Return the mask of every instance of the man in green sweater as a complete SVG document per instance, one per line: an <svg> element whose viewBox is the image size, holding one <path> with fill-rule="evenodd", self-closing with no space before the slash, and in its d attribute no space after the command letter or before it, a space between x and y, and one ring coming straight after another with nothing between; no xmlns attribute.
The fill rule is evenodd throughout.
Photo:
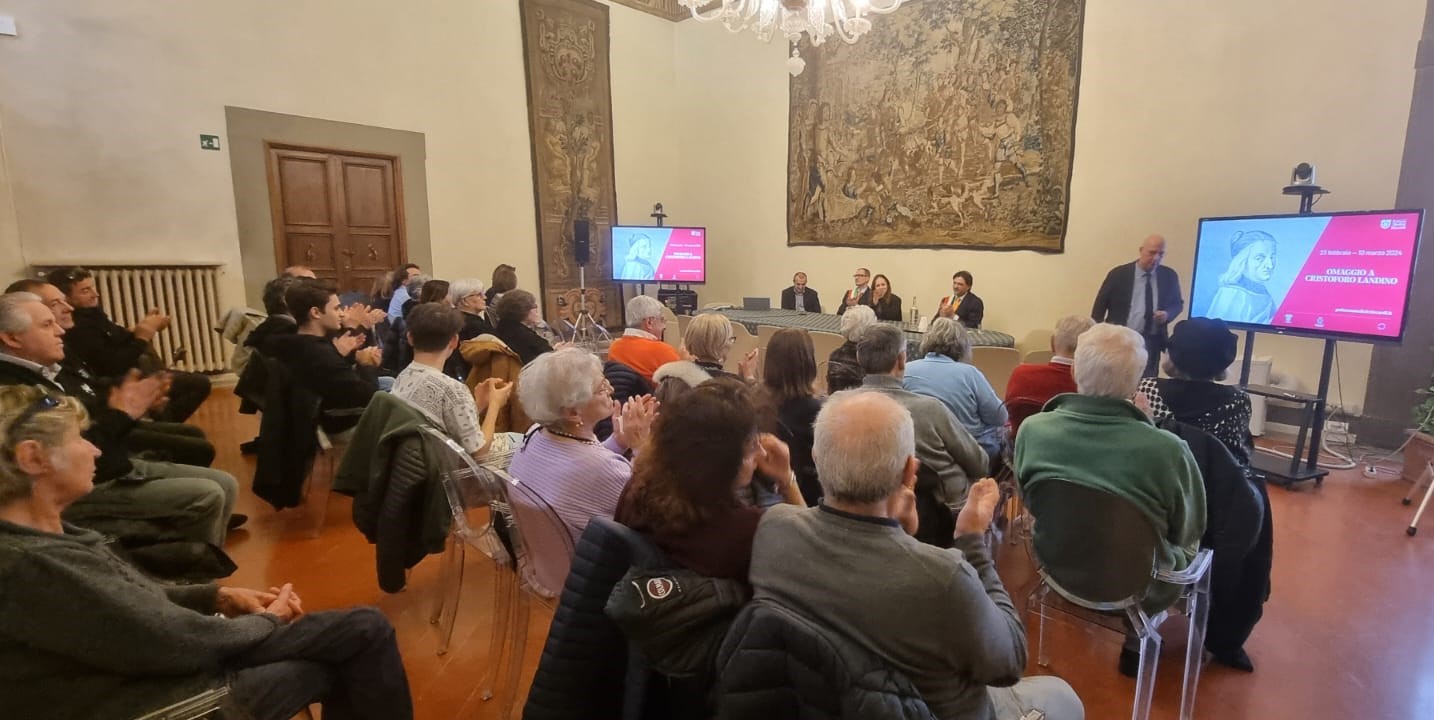
<svg viewBox="0 0 1434 720"><path fill-rule="evenodd" d="M1136 331L1118 325L1100 324L1080 335L1074 361L1074 374L1079 393L1057 395L1037 414L1023 422L1015 447L1015 470L1023 492L1033 508L1051 481L1065 481L1110 493L1135 505L1149 520L1161 539L1157 562L1161 569L1184 569L1195 556L1206 525L1206 504L1202 477L1187 445L1178 437L1154 426L1137 388L1147 361L1144 341ZM1178 588L1163 584L1152 586L1143 603L1146 612L1157 613L1175 602ZM1036 516L1036 532L1061 522L1061 516Z"/></svg>
<svg viewBox="0 0 1434 720"><path fill-rule="evenodd" d="M910 679L936 717L945 720L1018 720L1039 709L1047 720L1080 720L1085 715L1080 700L1063 680L1052 677L1020 678L1026 664L1026 635L1019 613L997 575L984 539L1000 492L990 478L974 483L955 523L955 548L943 549L915 541L916 434L910 412L883 392L853 390L833 394L817 417L813 455L824 494L821 507L774 506L764 514L755 537L750 576L756 600L780 605L864 647Z"/></svg>

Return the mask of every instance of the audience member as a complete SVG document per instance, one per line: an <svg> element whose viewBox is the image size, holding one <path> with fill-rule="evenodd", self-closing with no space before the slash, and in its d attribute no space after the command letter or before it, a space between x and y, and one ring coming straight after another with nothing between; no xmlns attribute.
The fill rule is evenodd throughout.
<svg viewBox="0 0 1434 720"><path fill-rule="evenodd" d="M43 388L0 387L0 425L6 428L0 471L0 638L0 689L9 716L31 718L133 718L214 688L228 687L230 698L250 716L264 720L283 720L320 701L326 718L402 720L413 716L406 676L391 625L378 609L360 608L306 614L300 598L288 583L267 592L210 585L165 585L150 579L111 552L108 538L62 521L65 508L91 492L100 450L82 436L88 415L76 399L45 394Z"/></svg>
<svg viewBox="0 0 1434 720"><path fill-rule="evenodd" d="M543 355L521 370L519 398L524 411L537 424L525 435L509 466L509 473L552 507L576 542L593 516L612 517L633 470L626 454L644 447L658 406L651 398L633 398L620 409L612 398L612 389L603 374L601 361L590 352L573 346ZM605 418L612 418L614 431L605 441L598 442L593 427Z"/></svg>
<svg viewBox="0 0 1434 720"><path fill-rule="evenodd" d="M874 279L872 285L872 306L879 320L900 322L904 320L902 309L902 302L900 297L892 293L889 279L884 274L877 274Z"/></svg>
<svg viewBox="0 0 1434 720"><path fill-rule="evenodd" d="M907 365L903 381L906 390L937 399L950 410L956 419L976 440L986 452L993 468L999 462L1006 443L1007 410L983 373L969 362L971 351L970 341L964 326L950 318L936 318L923 337L921 348L924 357Z"/></svg>
<svg viewBox="0 0 1434 720"><path fill-rule="evenodd" d="M163 367L151 342L156 334L169 327L170 318L156 308L149 309L145 317L132 328L126 329L111 321L102 308L92 273L83 268L69 267L53 270L47 278L48 282L61 290L74 310L74 326L68 342L71 352L101 378L117 378L136 368L150 373ZM169 375L168 403L153 414L157 419L173 422L182 422L190 417L211 393L211 383L208 377L199 373L171 371Z"/></svg>
<svg viewBox="0 0 1434 720"><path fill-rule="evenodd" d="M414 297L410 293L410 285L413 278L421 274L421 269L417 264L409 263L396 268L391 278L391 288L389 302L387 306L388 317L391 322L396 321L402 317L405 304Z"/></svg>
<svg viewBox="0 0 1434 720"><path fill-rule="evenodd" d="M814 385L817 375L813 344L808 332L800 328L778 329L769 342L764 360L763 386L777 413L776 436L788 445L792 470L807 505L815 505L822 496L812 455L813 435L812 427L822 403L815 395Z"/></svg>
<svg viewBox="0 0 1434 720"><path fill-rule="evenodd" d="M795 310L813 313L821 313L822 309L817 291L807 287L807 275L803 272L797 272L793 278L793 285L781 291L780 308L787 310Z"/></svg>
<svg viewBox="0 0 1434 720"><path fill-rule="evenodd" d="M458 335L459 344L485 334L492 335L494 330L486 315L487 301L484 294L485 286L481 280L470 278L453 281L449 289L449 302L462 313L463 323ZM462 356L461 352L454 352L450 358L446 370L451 376L464 381L472 367Z"/></svg>
<svg viewBox="0 0 1434 720"><path fill-rule="evenodd" d="M903 387L903 378L907 367L905 334L896 326L877 324L866 330L858 343L858 362L865 374L862 387L885 394L906 408L914 420L916 429L916 455L924 467L935 473L939 481L935 490L935 500L956 510L965 505L969 488L974 481L986 476L989 464L987 454L940 400L911 392Z"/></svg>
<svg viewBox="0 0 1434 720"><path fill-rule="evenodd" d="M1015 368L1008 381L1005 400L1011 423L1011 438L1015 438L1021 424L1026 417L1038 411L1052 398L1059 394L1077 392L1072 366L1079 336L1096 324L1091 318L1083 315L1070 315L1057 321L1050 343L1052 358L1047 364L1022 364Z"/></svg>
<svg viewBox="0 0 1434 720"><path fill-rule="evenodd" d="M723 369L736 338L730 320L719 313L704 313L695 317L689 323L683 339L684 347L698 366L713 376L732 376L749 381L755 380L758 349L753 347L738 363L738 371L735 375Z"/></svg>
<svg viewBox="0 0 1434 720"><path fill-rule="evenodd" d="M1158 371L1158 361L1166 343L1168 326L1185 308L1177 271L1162 265L1166 249L1166 240L1158 234L1152 234L1141 243L1138 260L1111 270L1100 287L1092 311L1092 317L1098 323L1106 322L1130 327L1143 337L1148 358L1144 376L1155 376Z"/></svg>
<svg viewBox="0 0 1434 720"><path fill-rule="evenodd" d="M430 279L422 285L417 299L417 303L437 303L452 306L449 300L450 283L444 280Z"/></svg>
<svg viewBox="0 0 1434 720"><path fill-rule="evenodd" d="M970 272L962 270L955 273L952 278L953 295L942 298L938 311L938 317L954 318L967 328L976 329L980 328L984 317L984 304L981 298L970 291L974 284L973 276Z"/></svg>
<svg viewBox="0 0 1434 720"><path fill-rule="evenodd" d="M635 461L632 478L622 493L615 515L617 521L649 536L670 560L703 576L747 580L753 537L763 511L740 500L737 493L750 485L756 471L779 482L783 497L792 504L802 505L785 444L772 435L759 434L757 411L748 384L728 377L715 377L676 397L663 407L653 427L651 440Z"/></svg>
<svg viewBox="0 0 1434 720"><path fill-rule="evenodd" d="M845 291L842 302L838 306L837 314L842 315L850 308L860 305L870 307L872 303L872 290L870 286L871 274L868 268L857 268L853 276L855 287Z"/></svg>
<svg viewBox="0 0 1434 720"><path fill-rule="evenodd" d="M261 352L282 362L292 374L295 383L320 397L321 427L328 433L342 433L354 427L373 393L379 390L377 369L380 359L379 348L357 349L363 338L348 334L335 335L341 331L338 297L333 288L314 281L300 281L285 292L285 304L298 323L296 333L270 336Z"/></svg>
<svg viewBox="0 0 1434 720"><path fill-rule="evenodd" d="M658 299L645 295L637 295L626 304L627 329L621 337L611 343L607 359L625 364L649 382L653 382L653 375L662 365L681 359L677 350L663 340L667 324L664 312L665 307Z"/></svg>
<svg viewBox="0 0 1434 720"><path fill-rule="evenodd" d="M281 274L282 277L298 278L317 279L315 272L311 268L301 265L293 265L285 268Z"/></svg>
<svg viewBox="0 0 1434 720"><path fill-rule="evenodd" d="M497 323L494 334L518 355L524 365L530 363L540 355L554 350L552 345L534 330L541 318L537 301L533 294L525 290L514 289L502 293L503 297L496 304Z"/></svg>
<svg viewBox="0 0 1434 720"><path fill-rule="evenodd" d="M394 291L394 271L388 271L376 276L370 290L370 306L377 308L384 309L388 308Z"/></svg>
<svg viewBox="0 0 1434 720"><path fill-rule="evenodd" d="M517 288L518 284L516 269L513 265L500 264L494 268L490 285L487 291L486 300L489 306L496 306L498 300L504 293Z"/></svg>
<svg viewBox="0 0 1434 720"><path fill-rule="evenodd" d="M262 300L267 316L245 339L245 344L254 348L263 348L269 337L284 334L291 334L297 331L297 322L289 313L283 297L288 289L297 283L297 276L282 275L267 282L263 290Z"/></svg>
<svg viewBox="0 0 1434 720"><path fill-rule="evenodd" d="M204 467L210 466L215 458L215 450L202 429L190 424L151 420L146 417L140 421L128 436L130 450L151 459ZM112 380L99 377L67 346L59 371L54 379L61 385L66 393L83 399L91 395L103 399ZM74 328L73 309L58 288L42 280L26 279L11 284L4 292L27 292L35 294L51 310L59 327L67 333ZM163 398L151 411L161 408L167 400Z"/></svg>
<svg viewBox="0 0 1434 720"><path fill-rule="evenodd" d="M860 339L867 329L877 323L875 314L870 307L857 306L842 316L839 331L845 339L844 343L836 348L828 357L827 378L827 392L832 393L860 386L865 375L857 361L857 346Z"/></svg>
<svg viewBox="0 0 1434 720"><path fill-rule="evenodd" d="M1252 409L1249 397L1239 386L1220 384L1236 357L1237 339L1222 319L1190 318L1177 324L1168 344L1168 354L1161 366L1169 378L1144 377L1139 386L1147 399L1153 419L1158 422L1170 417L1209 432L1222 442L1242 465L1248 466L1253 452L1253 441L1249 429Z"/></svg>
<svg viewBox="0 0 1434 720"><path fill-rule="evenodd" d="M1059 395L1046 404L1046 410L1025 420L1015 446L1015 470L1024 495L1029 499L1037 498L1049 481L1065 481L1116 495L1140 509L1160 535L1161 547L1156 559L1161 569L1183 569L1195 556L1206 525L1205 495L1199 471L1187 445L1171 433L1155 428L1137 391L1146 362L1144 341L1134 329L1102 323L1081 334L1074 358L1074 374L1079 393ZM1142 603L1148 613L1160 612L1177 598L1177 588L1157 582ZM1061 517L1035 517L1037 534L1044 524L1061 523Z"/></svg>
<svg viewBox="0 0 1434 720"><path fill-rule="evenodd" d="M129 438L140 418L164 397L165 378L161 375L142 376L134 370L112 385L103 397L91 384L75 378L60 364L65 357L64 332L51 311L35 294L20 292L0 296L0 384L39 387L57 395L71 395L88 407L95 421L85 429L85 436L106 452L99 468L98 487L76 510L101 509L118 519L128 516L147 518L162 513L175 532L187 539L222 546L230 524L239 483L227 473L203 467L130 458Z"/></svg>
<svg viewBox="0 0 1434 720"><path fill-rule="evenodd" d="M460 312L441 303L423 303L412 309L407 318L408 339L415 352L413 362L396 377L391 393L414 406L452 438L467 452L477 457L487 454L497 438L495 431L496 418L512 392L512 384L491 377L471 390L462 382L442 372L446 362L457 346L462 320ZM506 452L509 448L502 444L495 451Z"/></svg>
<svg viewBox="0 0 1434 720"><path fill-rule="evenodd" d="M825 494L821 507L806 509L775 507L761 520L754 542L751 575L756 600L787 608L859 644L908 676L937 719L982 718L1021 720L1038 716L1051 720L1080 720L1085 714L1080 700L1065 682L1055 677L1020 677L1026 666L1027 640L1019 611L1000 581L984 538L1000 494L993 480L984 479L972 487L969 500L955 519L954 548L941 549L918 542L910 535L916 523L914 488L919 464L912 416L897 402L879 393L848 391L833 395L817 417L815 434L816 464Z"/></svg>

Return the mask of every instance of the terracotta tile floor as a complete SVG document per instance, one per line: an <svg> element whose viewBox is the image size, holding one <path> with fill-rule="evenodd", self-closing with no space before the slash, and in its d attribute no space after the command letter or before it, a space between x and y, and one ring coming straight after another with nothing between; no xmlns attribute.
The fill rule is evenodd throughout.
<svg viewBox="0 0 1434 720"><path fill-rule="evenodd" d="M1292 491L1270 488L1276 527L1273 597L1247 648L1258 668L1250 676L1217 666L1208 666L1200 682L1196 716L1213 720L1312 718L1434 718L1434 623L1430 620L1434 581L1434 514L1424 534L1410 539L1403 532L1413 512L1398 502L1409 486L1388 473L1373 481L1353 471L1333 473L1322 487ZM484 588L492 575L484 560L470 552L466 592L451 650L443 657L436 656L436 634L427 620L437 569L436 556L414 568L407 591L390 596L378 590L372 549L351 524L349 499L334 494L330 500L326 525L319 539L310 539L303 528L304 518L275 513L246 490L238 506L252 518L246 529L231 535L228 549L240 567L230 583L258 587L293 581L311 610L366 603L381 607L396 625L420 718L498 718L499 700L481 701L476 686L488 659L489 600ZM1118 637L1057 622L1049 627L1053 673L1068 680L1084 700L1089 718L1100 720L1128 717L1134 682L1115 672ZM256 418L237 414L237 402L229 390L219 389L193 419L210 433L220 451L216 465L235 474L246 489L252 476L252 459L239 456L237 445L257 433ZM1176 718L1180 691L1183 627L1177 619L1170 624L1158 680L1155 718ZM1023 550L1009 546L1001 559L1002 576L1020 604L1034 577ZM532 615L522 698L546 633L548 615L539 609ZM1033 639L1030 672L1037 672Z"/></svg>

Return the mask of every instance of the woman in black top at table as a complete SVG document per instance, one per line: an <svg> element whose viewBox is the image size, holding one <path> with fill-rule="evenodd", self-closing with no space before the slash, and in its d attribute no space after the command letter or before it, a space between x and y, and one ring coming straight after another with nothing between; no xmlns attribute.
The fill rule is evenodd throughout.
<svg viewBox="0 0 1434 720"><path fill-rule="evenodd" d="M873 281L872 305L878 320L891 321L903 321L901 298L892 293L890 283L887 277L882 274L877 274Z"/></svg>

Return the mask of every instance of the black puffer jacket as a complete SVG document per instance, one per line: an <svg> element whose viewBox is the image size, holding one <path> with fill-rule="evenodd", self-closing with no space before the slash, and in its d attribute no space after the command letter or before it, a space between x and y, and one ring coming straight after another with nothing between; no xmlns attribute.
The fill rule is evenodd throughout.
<svg viewBox="0 0 1434 720"><path fill-rule="evenodd" d="M692 697L681 682L670 682L650 671L640 656L629 649L622 631L603 611L615 585L631 567L662 567L667 563L655 546L640 534L612 520L596 516L580 537L523 714L524 720L679 720L705 717L703 697Z"/></svg>
<svg viewBox="0 0 1434 720"><path fill-rule="evenodd" d="M632 368L620 362L609 360L604 363L603 374L613 388L612 399L624 404L630 398L651 394L653 390L652 386ZM612 423L610 418L606 418L595 425L594 431L599 440L605 440L612 432Z"/></svg>
<svg viewBox="0 0 1434 720"><path fill-rule="evenodd" d="M871 652L785 608L758 600L748 604L733 624L718 656L718 720L747 720L751 718L801 718L805 720L936 720L911 681Z"/></svg>

